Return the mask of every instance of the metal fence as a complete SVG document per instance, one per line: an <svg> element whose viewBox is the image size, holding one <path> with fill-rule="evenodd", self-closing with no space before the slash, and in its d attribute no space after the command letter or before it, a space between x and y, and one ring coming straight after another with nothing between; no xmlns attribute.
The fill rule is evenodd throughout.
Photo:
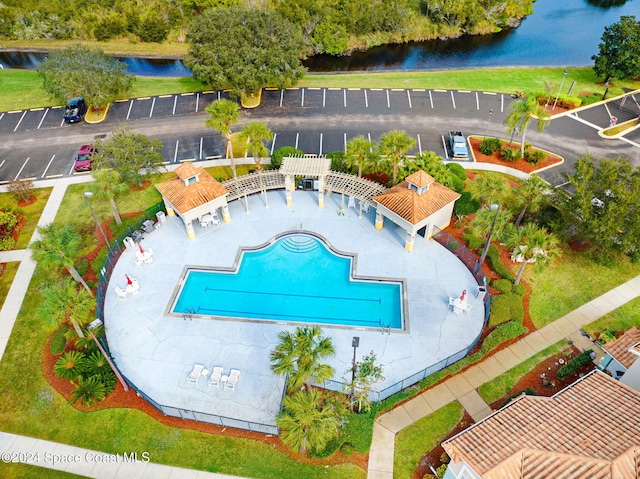
<svg viewBox="0 0 640 479"><path fill-rule="evenodd" d="M180 408L159 404L147 395L125 376L123 376L127 383L140 396L165 415L184 419L188 419L216 425L223 427L231 427L266 434L279 435L279 429L274 424L265 424ZM117 262L125 248L124 243L124 238L134 236L134 231L139 231L143 223L148 220L156 220L156 214L160 211L164 211L164 206L162 201L146 210L112 243L99 274L96 295L96 316L106 325L104 314L104 305L109 281L114 268ZM99 340L107 352L111 356L105 334Z"/></svg>

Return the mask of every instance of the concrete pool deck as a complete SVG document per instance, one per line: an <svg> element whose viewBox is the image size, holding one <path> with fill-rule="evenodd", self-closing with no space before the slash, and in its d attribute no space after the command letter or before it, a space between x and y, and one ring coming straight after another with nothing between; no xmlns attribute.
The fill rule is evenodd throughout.
<svg viewBox="0 0 640 479"><path fill-rule="evenodd" d="M286 207L284 191L268 192L268 208L262 195L248 196L250 212L245 212L244 198L230 203L231 222L204 229L195 226L197 238L189 241L181 221L173 217L151 234L145 234L141 245L154 251L154 263L135 266L135 251L124 251L113 272L105 304L105 325L111 354L122 373L157 404L173 408L185 417L193 418L188 410L274 426L285 385L284 378L276 376L269 370L269 354L277 343L277 334L283 330L293 330L294 326L273 323L174 317L165 316L165 311L185 266L232 266L239 247L258 245L285 231L308 230L322 235L336 249L357 254L357 275L407 278L408 332L385 332L381 330L359 330L323 326L324 334L332 338L337 353L329 362L335 369L334 381L342 381L350 367L353 355L352 337L360 336L357 359L373 350L384 367L385 381L376 385L375 390L382 390L424 370L467 348L479 335L483 325L484 309L482 301L475 298L477 286L471 274L459 260L438 243L417 237L412 253L404 250L405 232L387 219L381 232L374 228L374 209L359 219L357 209L349 209L340 217L341 195L325 196L325 208L318 208L316 192L296 191L293 195L293 207ZM208 378L201 377L196 385L186 383L194 364L203 364L209 371L215 366L242 371L234 391L207 385ZM115 286L126 287L125 273L140 281L140 292L121 301L115 293ZM449 296L458 296L466 288L471 311L456 316L448 305Z"/></svg>

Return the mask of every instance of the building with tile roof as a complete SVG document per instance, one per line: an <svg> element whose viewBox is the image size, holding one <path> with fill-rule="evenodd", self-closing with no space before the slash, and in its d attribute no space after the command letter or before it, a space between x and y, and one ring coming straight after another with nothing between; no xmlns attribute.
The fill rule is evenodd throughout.
<svg viewBox="0 0 640 479"><path fill-rule="evenodd" d="M444 479L547 479L551 478L574 479L637 479L640 474L640 392L612 378L597 369L551 397L521 396L496 412L443 443L444 448L451 459Z"/></svg>
<svg viewBox="0 0 640 479"><path fill-rule="evenodd" d="M183 221L189 239L195 239L195 232L193 228L193 221L209 215L217 216L217 210L221 209L224 222L230 221L226 195L230 192L201 167L195 166L187 161L174 170L176 177L156 185L157 190L161 193L168 215L177 214Z"/></svg>
<svg viewBox="0 0 640 479"><path fill-rule="evenodd" d="M608 370L614 378L620 379L624 383L640 391L640 361L636 361L640 356L640 328L634 327L628 330L617 339L602 346L607 355L603 357L598 366L601 370Z"/></svg>
<svg viewBox="0 0 640 479"><path fill-rule="evenodd" d="M405 249L412 250L416 234L424 229L424 237L428 239L434 234L434 226L442 229L449 225L453 211L454 203L461 195L439 183L431 176L421 169L405 178L405 180L373 198L376 203L376 229L382 229L384 218L389 219L407 231L407 238L405 242Z"/></svg>

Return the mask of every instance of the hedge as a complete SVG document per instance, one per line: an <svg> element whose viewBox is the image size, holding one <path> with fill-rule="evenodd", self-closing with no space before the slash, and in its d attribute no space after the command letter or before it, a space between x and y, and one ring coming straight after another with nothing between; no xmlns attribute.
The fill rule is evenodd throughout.
<svg viewBox="0 0 640 479"><path fill-rule="evenodd" d="M304 153L303 151L292 146L284 146L276 149L273 153L270 160L272 167L276 169L280 167L282 160L285 156L298 155L303 155Z"/></svg>
<svg viewBox="0 0 640 479"><path fill-rule="evenodd" d="M515 285L510 281L506 279L499 279L491 282L491 286L495 289L502 293L512 293L516 294L520 296L524 296L525 292L525 287L521 284Z"/></svg>
<svg viewBox="0 0 640 479"><path fill-rule="evenodd" d="M466 174L466 170L460 164L456 163L448 163L447 165L446 163L446 168L451 171L454 175L464 182L467 178Z"/></svg>
<svg viewBox="0 0 640 479"><path fill-rule="evenodd" d="M461 238L466 242L467 242L469 249L475 250L476 249L484 245L486 240L482 237L476 235L472 233L467 233Z"/></svg>
<svg viewBox="0 0 640 479"><path fill-rule="evenodd" d="M66 346L66 334L70 328L65 324L61 324L56 330L53 335L52 339L50 343L50 350L51 354L56 355L61 354L64 350Z"/></svg>
<svg viewBox="0 0 640 479"><path fill-rule="evenodd" d="M493 270L498 274L504 278L513 281L515 280L515 278L510 270L501 262L500 257L500 253L498 247L494 244L490 244L487 254L487 258Z"/></svg>
<svg viewBox="0 0 640 479"><path fill-rule="evenodd" d="M464 216L472 214L478 211L480 207L480 202L472 198L470 193L466 191L463 191L460 198L455 202L454 209L454 214Z"/></svg>
<svg viewBox="0 0 640 479"><path fill-rule="evenodd" d="M514 399L520 396L524 393L526 395L533 396L537 396L537 394L535 390L529 387L525 389L512 394L505 399L500 406L500 408L504 407L505 406Z"/></svg>
<svg viewBox="0 0 640 479"><path fill-rule="evenodd" d="M589 364L592 360L591 355L594 351L590 349L582 352L570 360L569 359L568 363L559 369L556 374L557 378L561 380L570 375L574 373L583 366Z"/></svg>
<svg viewBox="0 0 640 479"><path fill-rule="evenodd" d="M522 297L512 293L504 293L492 297L490 318L489 319L489 326L494 326L511 321L515 321L522 323L524 316L524 309L522 303Z"/></svg>

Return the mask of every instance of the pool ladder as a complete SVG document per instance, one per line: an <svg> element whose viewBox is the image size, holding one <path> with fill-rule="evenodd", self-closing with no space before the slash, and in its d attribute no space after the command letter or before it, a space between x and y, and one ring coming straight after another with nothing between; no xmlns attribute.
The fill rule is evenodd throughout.
<svg viewBox="0 0 640 479"><path fill-rule="evenodd" d="M389 335L390 335L391 330L390 323L388 324L386 324L381 321L380 322L381 335L382 334L384 335L385 333Z"/></svg>
<svg viewBox="0 0 640 479"><path fill-rule="evenodd" d="M196 313L195 309L188 309L183 312L183 320L188 320L186 319L192 320L192 315L196 314Z"/></svg>

